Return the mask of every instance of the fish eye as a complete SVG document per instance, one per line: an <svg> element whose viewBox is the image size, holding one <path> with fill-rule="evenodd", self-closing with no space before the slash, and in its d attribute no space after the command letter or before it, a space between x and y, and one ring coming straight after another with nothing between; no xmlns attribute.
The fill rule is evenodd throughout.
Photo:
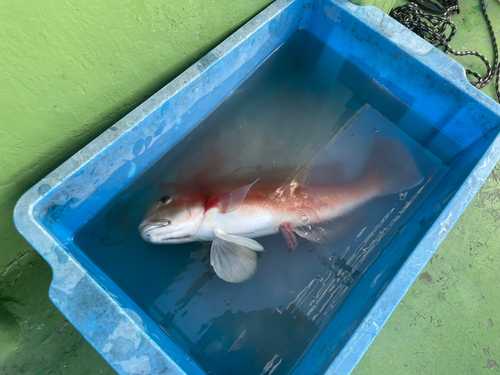
<svg viewBox="0 0 500 375"><path fill-rule="evenodd" d="M163 205L169 203L171 199L170 196L166 195L159 199L159 203Z"/></svg>

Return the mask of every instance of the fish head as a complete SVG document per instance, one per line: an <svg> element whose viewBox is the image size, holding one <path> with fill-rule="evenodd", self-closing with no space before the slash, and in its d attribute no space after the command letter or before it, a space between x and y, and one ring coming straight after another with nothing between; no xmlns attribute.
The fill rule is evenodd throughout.
<svg viewBox="0 0 500 375"><path fill-rule="evenodd" d="M195 241L194 236L200 227L203 221L205 213L205 198L196 196L186 197L179 196L175 197L165 196L161 198L150 207L139 226L139 232L142 238L147 241L154 244L160 244L183 243Z"/></svg>

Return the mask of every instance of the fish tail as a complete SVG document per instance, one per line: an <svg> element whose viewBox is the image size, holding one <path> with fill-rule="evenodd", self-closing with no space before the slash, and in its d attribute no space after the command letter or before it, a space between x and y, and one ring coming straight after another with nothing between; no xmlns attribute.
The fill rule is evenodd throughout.
<svg viewBox="0 0 500 375"><path fill-rule="evenodd" d="M396 193L413 188L422 182L423 178L409 150L402 143L386 138L380 138L374 141L363 176L372 183L376 183L378 187L379 193L383 195Z"/></svg>

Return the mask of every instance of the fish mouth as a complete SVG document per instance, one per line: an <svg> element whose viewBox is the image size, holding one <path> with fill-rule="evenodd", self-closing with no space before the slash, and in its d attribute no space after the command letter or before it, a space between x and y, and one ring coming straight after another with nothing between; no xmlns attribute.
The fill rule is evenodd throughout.
<svg viewBox="0 0 500 375"><path fill-rule="evenodd" d="M158 224L160 225L155 225L148 228L144 230L143 231L141 227L140 229L141 233L146 234L152 231L157 229L161 229L166 227L169 225L167 224Z"/></svg>
<svg viewBox="0 0 500 375"><path fill-rule="evenodd" d="M201 223L202 216L196 221L189 220L178 222L173 222L169 219L161 218L151 220L145 219L140 223L138 228L140 236L146 241L153 244L186 243L195 241L194 237Z"/></svg>
<svg viewBox="0 0 500 375"><path fill-rule="evenodd" d="M162 238L158 240L153 240L151 234L147 234L149 230L140 233L142 238L148 242L156 244L182 243L191 242L192 242L192 236L188 235L186 236L172 237L168 237Z"/></svg>
<svg viewBox="0 0 500 375"><path fill-rule="evenodd" d="M170 225L172 223L168 220L161 220L163 221L146 222L142 222L139 226L139 230L140 232L145 234L153 230L158 229L164 228Z"/></svg>
<svg viewBox="0 0 500 375"><path fill-rule="evenodd" d="M169 227L169 223L157 222L147 222L139 226L139 232L141 237L146 241L154 244L158 244L181 243L192 242L192 234L175 236L172 232L172 237L168 236L163 238L159 237L157 233L156 237L154 231Z"/></svg>
<svg viewBox="0 0 500 375"><path fill-rule="evenodd" d="M175 237L171 237L165 238L161 240L161 243L165 244L182 243L192 242L193 241L192 236L188 235L188 236Z"/></svg>

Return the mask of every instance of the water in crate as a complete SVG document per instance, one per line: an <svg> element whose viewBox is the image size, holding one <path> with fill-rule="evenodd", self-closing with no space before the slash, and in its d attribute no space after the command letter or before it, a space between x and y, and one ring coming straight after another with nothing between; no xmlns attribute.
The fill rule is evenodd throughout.
<svg viewBox="0 0 500 375"><path fill-rule="evenodd" d="M375 81L367 78L351 63L305 31L299 30L268 59L213 112L93 219L77 235L74 242L98 266L193 359L209 374L289 374L316 338L332 320L375 259L386 249L446 172L441 160L416 142L402 129L414 120L415 126L424 121ZM341 346L333 344L329 351L338 351Z"/></svg>

